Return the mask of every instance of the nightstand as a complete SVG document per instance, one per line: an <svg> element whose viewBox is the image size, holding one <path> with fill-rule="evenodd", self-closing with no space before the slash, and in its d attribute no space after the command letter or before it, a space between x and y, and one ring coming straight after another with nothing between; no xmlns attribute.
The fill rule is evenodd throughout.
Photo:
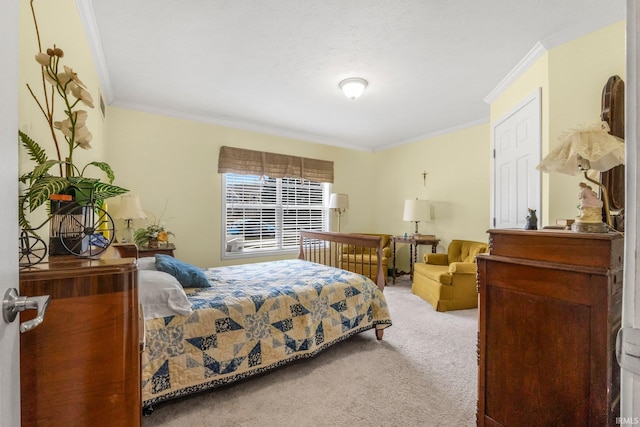
<svg viewBox="0 0 640 427"><path fill-rule="evenodd" d="M392 236L393 266L392 272L393 278L393 284L395 284L397 276L409 274L412 281L413 279L413 265L417 262L418 246L423 245L428 245L432 246L432 253L436 253L437 246L440 241L441 240L432 235L415 235L407 237L399 236ZM396 267L396 243L407 244L409 245L409 255L410 271L408 272L398 271Z"/></svg>
<svg viewBox="0 0 640 427"><path fill-rule="evenodd" d="M176 248L174 244L170 243L165 246L161 246L157 248L142 248L138 249L138 253L140 258L145 257L151 257L157 254L163 254L167 255L174 256L174 251Z"/></svg>

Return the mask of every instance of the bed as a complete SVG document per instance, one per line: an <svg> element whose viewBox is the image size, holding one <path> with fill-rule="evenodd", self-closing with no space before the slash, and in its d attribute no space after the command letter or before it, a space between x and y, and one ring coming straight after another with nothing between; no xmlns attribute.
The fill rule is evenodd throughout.
<svg viewBox="0 0 640 427"><path fill-rule="evenodd" d="M378 339L382 339L382 331L392 323L383 293L384 285L383 271L379 271L374 280L356 273L335 268L345 247L368 251L370 259L381 250L379 237L323 232L301 231L299 259L275 261L213 268L189 272L206 277L209 287L202 283L190 288L165 284L169 280L182 282L179 273L162 264L166 261L179 264L179 271L184 263L169 256L158 255L154 258L139 259L139 296L145 319L145 348L142 354L142 393L143 411L147 416L158 403L223 385L265 372L295 360L311 357L330 346L363 331L373 329Z"/></svg>

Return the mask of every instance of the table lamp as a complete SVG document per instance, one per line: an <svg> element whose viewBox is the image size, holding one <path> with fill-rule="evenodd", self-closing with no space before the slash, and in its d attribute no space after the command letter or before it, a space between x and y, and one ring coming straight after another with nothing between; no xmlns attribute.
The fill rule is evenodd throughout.
<svg viewBox="0 0 640 427"><path fill-rule="evenodd" d="M145 219L148 217L141 207L140 201L138 196L127 194L121 196L119 210L118 208L116 218L125 220L127 224L122 239L122 243L132 243L134 240L134 231L131 226L131 222L136 219Z"/></svg>
<svg viewBox="0 0 640 427"><path fill-rule="evenodd" d="M340 232L340 221L341 217L349 206L348 198L348 194L335 193L331 193L329 201L329 209L333 210L338 217L338 232Z"/></svg>
<svg viewBox="0 0 640 427"><path fill-rule="evenodd" d="M600 187L602 198L602 204L598 203L597 195L586 183L580 182L579 198L581 214L572 225L572 230L579 232L607 232L613 228L609 207L609 200L607 190L599 181L588 176L588 170L604 172L616 166L624 163L624 157L625 149L623 140L610 134L608 125L605 121L592 125L564 132L558 137L560 145L550 152L536 168L543 172L559 172L573 176L582 171L586 180ZM602 222L602 207L604 207L606 224Z"/></svg>
<svg viewBox="0 0 640 427"><path fill-rule="evenodd" d="M419 236L418 227L418 223L422 221L431 221L430 210L430 206L428 200L418 199L406 199L404 207L403 220L408 221L415 222L415 229L414 236Z"/></svg>

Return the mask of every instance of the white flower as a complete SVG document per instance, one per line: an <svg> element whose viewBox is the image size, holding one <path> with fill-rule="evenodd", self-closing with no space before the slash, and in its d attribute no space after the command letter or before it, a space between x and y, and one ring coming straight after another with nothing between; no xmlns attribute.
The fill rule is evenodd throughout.
<svg viewBox="0 0 640 427"><path fill-rule="evenodd" d="M36 55L35 56L36 61L41 65L46 67L48 66L50 61L50 57L48 54L44 53L41 52Z"/></svg>
<svg viewBox="0 0 640 427"><path fill-rule="evenodd" d="M77 77L77 73L74 72L70 67L66 66L64 66L64 71L68 78L69 79L73 80L76 84L82 87L86 88L86 85Z"/></svg>
<svg viewBox="0 0 640 427"><path fill-rule="evenodd" d="M86 126L82 126L80 127L76 127L75 136L75 142L80 148L85 149L90 149L91 147L90 143L92 139L92 135Z"/></svg>
<svg viewBox="0 0 640 427"><path fill-rule="evenodd" d="M71 85L71 93L84 104L91 108L95 107L94 106L92 97L89 92L85 89L77 85Z"/></svg>

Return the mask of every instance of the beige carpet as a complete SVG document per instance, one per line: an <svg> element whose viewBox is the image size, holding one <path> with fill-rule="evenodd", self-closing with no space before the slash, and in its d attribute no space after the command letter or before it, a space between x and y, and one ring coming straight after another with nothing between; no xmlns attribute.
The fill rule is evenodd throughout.
<svg viewBox="0 0 640 427"><path fill-rule="evenodd" d="M152 415L143 419L143 427L242 426L352 426L475 426L477 384L476 344L477 309L438 313L427 303L410 292L410 281L404 276L396 285L386 287L385 292L394 325L385 330L383 342L376 341L373 330L365 332L333 346L311 359L303 360L233 385L158 405Z"/></svg>

